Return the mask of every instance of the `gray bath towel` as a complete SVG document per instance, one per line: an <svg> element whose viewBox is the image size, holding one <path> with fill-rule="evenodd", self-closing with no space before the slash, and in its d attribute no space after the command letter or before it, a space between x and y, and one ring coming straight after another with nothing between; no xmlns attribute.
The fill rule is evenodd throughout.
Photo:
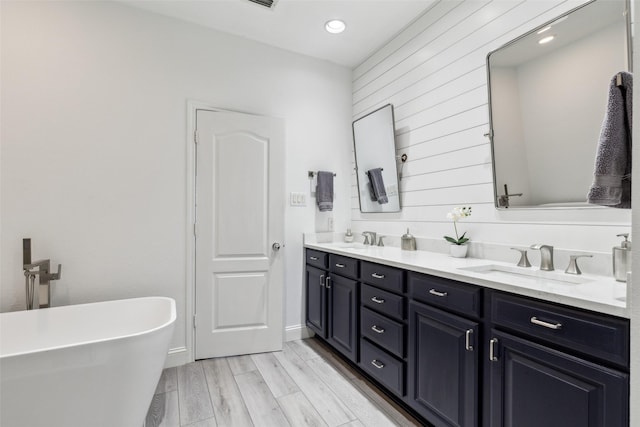
<svg viewBox="0 0 640 427"><path fill-rule="evenodd" d="M388 198L386 192L382 175L383 168L377 168L366 171L369 179L369 188L371 195L372 201L376 201L380 204L384 204L388 203Z"/></svg>
<svg viewBox="0 0 640 427"><path fill-rule="evenodd" d="M587 196L587 203L618 208L631 208L631 169L632 129L632 93L633 81L632 74L625 72L621 72L621 86L617 85L617 74L612 78L609 89L608 105L602 127L596 155L594 174L594 180Z"/></svg>
<svg viewBox="0 0 640 427"><path fill-rule="evenodd" d="M333 182L334 176L332 172L320 171L317 174L316 201L320 212L332 211L333 207L334 192L333 189L334 187Z"/></svg>

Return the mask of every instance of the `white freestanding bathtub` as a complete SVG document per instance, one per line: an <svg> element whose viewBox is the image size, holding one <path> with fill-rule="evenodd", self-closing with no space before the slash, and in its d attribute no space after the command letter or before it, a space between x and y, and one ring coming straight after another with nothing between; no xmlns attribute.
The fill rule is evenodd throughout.
<svg viewBox="0 0 640 427"><path fill-rule="evenodd" d="M4 313L0 313L0 426L5 427L142 427L150 403L165 362L176 317L175 300L163 297L149 297Z"/></svg>

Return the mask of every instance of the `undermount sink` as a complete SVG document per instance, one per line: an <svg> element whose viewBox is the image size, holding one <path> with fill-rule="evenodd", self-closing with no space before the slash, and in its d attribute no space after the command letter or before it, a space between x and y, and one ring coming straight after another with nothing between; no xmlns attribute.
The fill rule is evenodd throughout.
<svg viewBox="0 0 640 427"><path fill-rule="evenodd" d="M349 243L345 243L337 242L339 243L334 243L331 245L338 249L357 250L364 250L370 247L370 246L355 242Z"/></svg>
<svg viewBox="0 0 640 427"><path fill-rule="evenodd" d="M537 269L514 266L508 266L502 265L491 264L471 267L462 267L458 269L461 270L486 274L495 279L503 279L512 280L516 279L520 283L531 283L540 284L544 283L569 285L586 283L592 280L576 275L572 275L556 271L545 271Z"/></svg>

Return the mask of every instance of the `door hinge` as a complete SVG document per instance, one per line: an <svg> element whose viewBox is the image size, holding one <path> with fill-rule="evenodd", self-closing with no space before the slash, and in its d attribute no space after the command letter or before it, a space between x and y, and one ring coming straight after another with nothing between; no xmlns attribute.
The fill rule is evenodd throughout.
<svg viewBox="0 0 640 427"><path fill-rule="evenodd" d="M193 316L193 328L196 329L197 325L197 316L195 313Z"/></svg>
<svg viewBox="0 0 640 427"><path fill-rule="evenodd" d="M199 132L200 131L196 130L194 132L194 143L197 144L199 143Z"/></svg>
<svg viewBox="0 0 640 427"><path fill-rule="evenodd" d="M194 223L193 226L193 233L194 237L197 237L197 223Z"/></svg>

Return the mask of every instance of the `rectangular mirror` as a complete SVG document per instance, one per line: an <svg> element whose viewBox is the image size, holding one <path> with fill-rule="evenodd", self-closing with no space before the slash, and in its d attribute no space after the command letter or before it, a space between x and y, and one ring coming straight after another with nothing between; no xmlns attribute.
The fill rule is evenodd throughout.
<svg viewBox="0 0 640 427"><path fill-rule="evenodd" d="M361 212L400 212L400 204L396 161L395 132L393 106L389 104L360 118L353 122L353 130L354 146L359 202Z"/></svg>
<svg viewBox="0 0 640 427"><path fill-rule="evenodd" d="M601 128L607 104L608 90L611 80L619 71L630 71L631 57L630 21L627 1L595 0L571 11L531 31L488 54L487 65L489 88L490 136L492 144L495 202L497 208L570 207L598 207L586 204L586 197L593 179L595 157Z"/></svg>

